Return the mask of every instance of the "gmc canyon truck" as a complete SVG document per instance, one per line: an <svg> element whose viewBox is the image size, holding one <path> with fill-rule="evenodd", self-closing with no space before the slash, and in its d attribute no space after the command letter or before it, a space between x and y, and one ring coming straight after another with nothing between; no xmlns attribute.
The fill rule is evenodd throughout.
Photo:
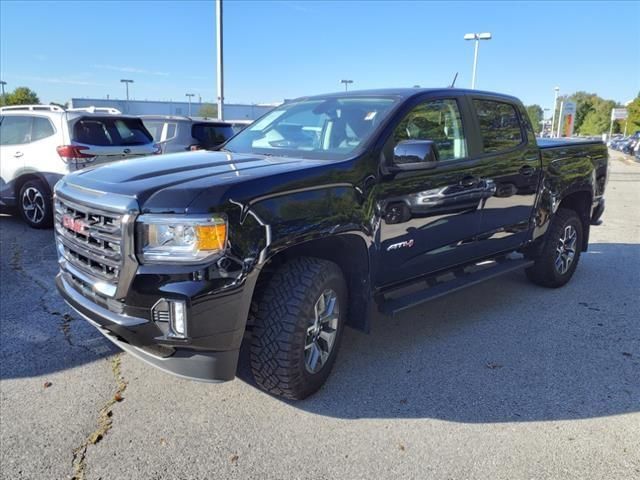
<svg viewBox="0 0 640 480"><path fill-rule="evenodd" d="M368 332L375 310L391 315L445 294L521 268L532 282L552 289L568 283L588 245L590 226L600 222L608 173L607 150L601 142L556 140L537 141L523 105L516 98L493 93L455 89L399 89L353 92L301 98L274 109L213 152L187 152L119 162L66 175L55 187L55 226L60 269L55 283L68 304L122 349L160 369L184 377L207 381L233 380L243 338L250 349L250 364L257 384L269 393L295 399L305 398L323 385L334 363L345 325Z"/></svg>

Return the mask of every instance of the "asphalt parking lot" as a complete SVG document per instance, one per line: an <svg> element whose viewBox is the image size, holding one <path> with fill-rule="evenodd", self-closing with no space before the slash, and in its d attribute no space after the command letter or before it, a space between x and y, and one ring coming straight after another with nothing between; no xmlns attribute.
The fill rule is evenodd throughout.
<svg viewBox="0 0 640 480"><path fill-rule="evenodd" d="M347 331L334 373L318 394L297 404L268 396L253 385L246 358L242 358L237 381L216 385L191 382L169 376L121 353L63 303L53 287L56 262L52 231L32 231L12 216L0 216L1 252L0 395L0 477L10 479L85 479L326 478L481 478L494 479L591 478L623 479L640 478L640 166L614 153L603 225L592 230L590 251L584 255L573 281L561 290L548 290L529 284L520 272L465 290L394 318L376 318L370 335Z"/></svg>

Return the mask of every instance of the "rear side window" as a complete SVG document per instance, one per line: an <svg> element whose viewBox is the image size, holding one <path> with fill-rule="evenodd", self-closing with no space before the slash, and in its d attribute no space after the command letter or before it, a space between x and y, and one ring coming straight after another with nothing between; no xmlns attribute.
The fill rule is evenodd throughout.
<svg viewBox="0 0 640 480"><path fill-rule="evenodd" d="M521 144L523 140L520 123L515 109L513 105L507 103L488 100L473 100L479 121L480 129L483 139L483 149L485 153L493 153L508 150Z"/></svg>
<svg viewBox="0 0 640 480"><path fill-rule="evenodd" d="M220 125L201 123L192 125L192 137L197 140L204 148L217 146L223 143L235 134L230 125Z"/></svg>
<svg viewBox="0 0 640 480"><path fill-rule="evenodd" d="M17 145L29 143L31 140L31 129L32 117L28 116L4 116L0 125L0 145Z"/></svg>
<svg viewBox="0 0 640 480"><path fill-rule="evenodd" d="M164 122L160 121L152 121L147 120L143 121L144 125L149 132L152 136L155 142L161 142L162 133L164 125Z"/></svg>
<svg viewBox="0 0 640 480"><path fill-rule="evenodd" d="M52 136L55 132L55 130L49 119L42 117L33 117L33 127L32 133L31 140L34 141L40 140Z"/></svg>
<svg viewBox="0 0 640 480"><path fill-rule="evenodd" d="M144 126L140 119L130 118L90 117L83 117L74 124L73 131L73 140L80 143L101 146L127 146L142 145L153 142L153 138Z"/></svg>
<svg viewBox="0 0 640 480"><path fill-rule="evenodd" d="M175 123L168 123L167 126L166 140L168 140L172 139L176 136L177 124Z"/></svg>

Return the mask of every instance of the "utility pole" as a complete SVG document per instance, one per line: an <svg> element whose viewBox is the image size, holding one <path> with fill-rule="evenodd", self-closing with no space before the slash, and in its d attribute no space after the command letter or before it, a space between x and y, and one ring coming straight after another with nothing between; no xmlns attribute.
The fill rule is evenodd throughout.
<svg viewBox="0 0 640 480"><path fill-rule="evenodd" d="M185 94L188 98L189 105L188 110L188 115L191 116L191 98L195 96L195 94L191 93L187 93Z"/></svg>
<svg viewBox="0 0 640 480"><path fill-rule="evenodd" d="M340 83L344 84L345 88L345 92L349 91L348 90L348 85L354 83L354 81L352 80L343 79Z"/></svg>
<svg viewBox="0 0 640 480"><path fill-rule="evenodd" d="M555 93L553 106L552 111L553 109L551 128L551 137L554 137L554 131L556 115L556 111L558 95L560 89L557 85L554 89Z"/></svg>
<svg viewBox="0 0 640 480"><path fill-rule="evenodd" d="M126 89L126 108L128 114L129 112L129 85L130 83L134 83L134 81L130 79L120 79L121 83L125 83Z"/></svg>
<svg viewBox="0 0 640 480"><path fill-rule="evenodd" d="M217 116L218 120L223 120L224 88L223 56L223 9L222 0L216 0L216 30L217 52Z"/></svg>
<svg viewBox="0 0 640 480"><path fill-rule="evenodd" d="M564 101L561 101L558 116L557 133L556 137L560 139L561 134L562 122L563 113L564 105Z"/></svg>
<svg viewBox="0 0 640 480"><path fill-rule="evenodd" d="M493 37L491 33L469 33L464 35L465 40L475 40L474 55L473 69L472 78L471 89L475 89L476 79L477 66L479 45L480 40L489 40Z"/></svg>
<svg viewBox="0 0 640 480"><path fill-rule="evenodd" d="M4 99L5 95L5 85L8 83L5 81L0 81L1 93L2 98Z"/></svg>

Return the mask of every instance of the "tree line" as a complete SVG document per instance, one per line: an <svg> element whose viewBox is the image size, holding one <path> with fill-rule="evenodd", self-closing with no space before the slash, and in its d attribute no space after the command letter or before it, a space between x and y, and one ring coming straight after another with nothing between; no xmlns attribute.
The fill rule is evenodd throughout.
<svg viewBox="0 0 640 480"><path fill-rule="evenodd" d="M570 101L576 103L576 113L574 123L574 132L579 135L596 136L609 132L612 108L622 108L626 106L617 102L603 98L594 93L580 91L570 95L559 96L554 118L558 118L561 101ZM627 106L628 116L626 123L626 130L628 136L640 130L640 91L635 99ZM540 131L544 111L539 105L534 104L526 107L528 113L536 134ZM625 129L625 120L619 120L613 122L613 133L623 133Z"/></svg>
<svg viewBox="0 0 640 480"><path fill-rule="evenodd" d="M596 94L580 91L570 95L559 96L556 108L556 120L559 114L559 106L561 101L571 101L576 103L576 116L574 126L574 132L579 135L591 136L609 132L611 113L612 108L619 108L624 106L612 100L606 100ZM40 104L40 100L35 92L27 87L18 87L12 91L0 96L0 106L11 105ZM626 129L628 136L640 130L640 91L635 99L627 106L628 116L626 123ZM537 104L525 106L535 132L539 133L544 113L543 109ZM204 104L199 112L199 116L215 118L217 114L217 105ZM625 129L625 121L614 121L613 133L622 133ZM61 105L52 101L51 105Z"/></svg>

